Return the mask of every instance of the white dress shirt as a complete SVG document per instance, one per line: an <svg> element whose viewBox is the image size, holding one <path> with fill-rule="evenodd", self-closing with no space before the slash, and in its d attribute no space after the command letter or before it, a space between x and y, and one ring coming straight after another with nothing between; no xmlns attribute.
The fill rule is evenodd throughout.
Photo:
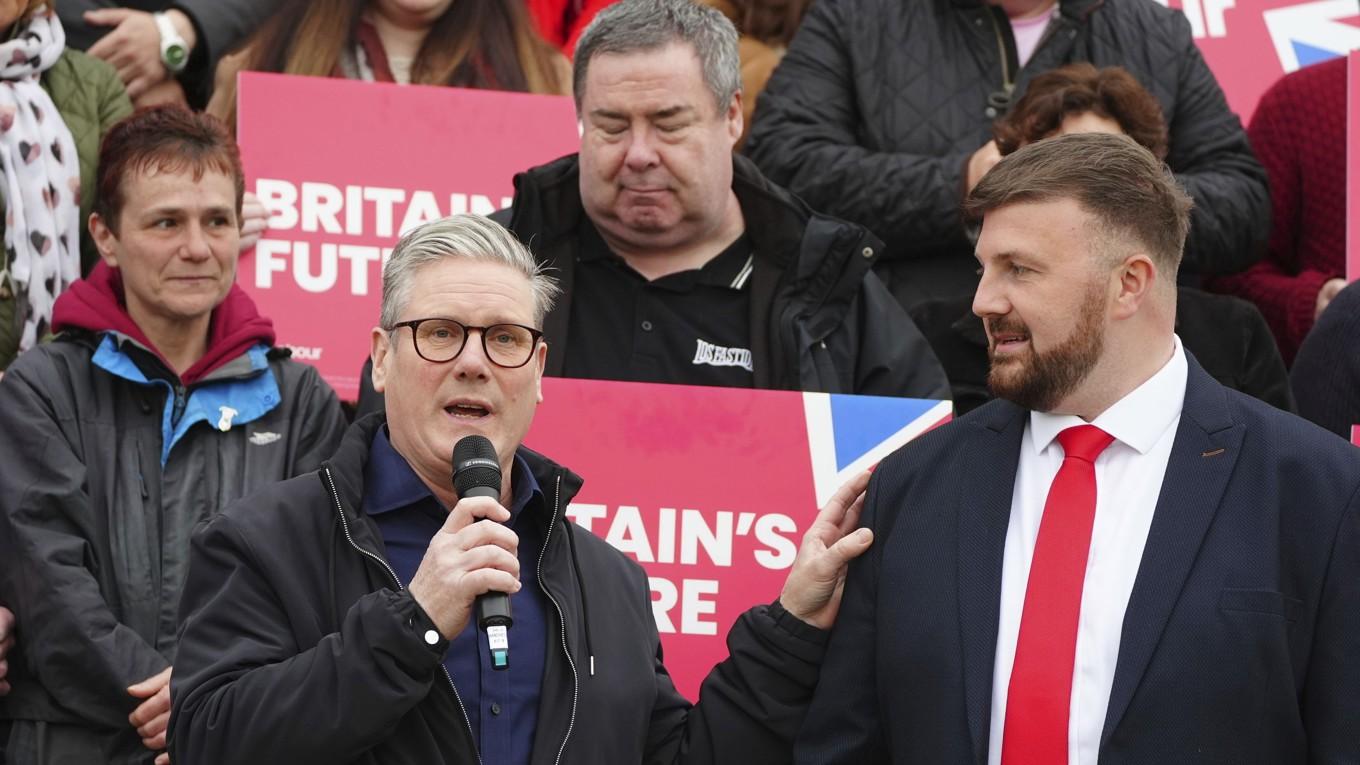
<svg viewBox="0 0 1360 765"><path fill-rule="evenodd" d="M1172 357L1158 372L1091 422L1116 439L1095 461L1097 502L1080 608L1068 731L1069 765L1096 765L1117 660L1126 606L1136 578L1183 407L1188 367L1179 338L1175 338ZM1022 441L1005 546L990 722L989 765L1000 765L1008 690L1032 558L1048 491L1065 455L1055 436L1068 427L1085 423L1079 417L1031 412Z"/></svg>

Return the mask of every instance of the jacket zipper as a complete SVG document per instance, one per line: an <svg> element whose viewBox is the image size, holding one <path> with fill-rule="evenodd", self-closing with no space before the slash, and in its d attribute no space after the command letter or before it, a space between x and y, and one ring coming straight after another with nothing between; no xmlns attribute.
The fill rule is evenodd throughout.
<svg viewBox="0 0 1360 765"><path fill-rule="evenodd" d="M361 547L353 540L333 479L329 466L324 466L323 470L342 525L342 529L347 541L354 549L377 563L387 572L399 592L406 589L393 569L382 557ZM457 703L474 749L479 765L483 762L476 744L466 709L446 667L441 660L440 666ZM575 707L573 702L573 721Z"/></svg>
<svg viewBox="0 0 1360 765"><path fill-rule="evenodd" d="M1003 88L1008 96L1013 90L1014 83L1011 71L1008 53L1002 31L995 12L989 9L988 16L992 24L999 52L1000 59L1003 71Z"/></svg>
<svg viewBox="0 0 1360 765"><path fill-rule="evenodd" d="M172 414L172 426L177 426L187 404L187 389L182 384L173 384L173 394L174 400Z"/></svg>
<svg viewBox="0 0 1360 765"><path fill-rule="evenodd" d="M554 505L554 512L538 559L539 587L556 609L561 629L561 644L573 676L573 697L568 727L555 759L555 765L560 765L567 744L573 730L579 696L579 678L576 666L568 648L564 613L560 605L543 583L542 565L551 535L561 511L561 472L556 475Z"/></svg>

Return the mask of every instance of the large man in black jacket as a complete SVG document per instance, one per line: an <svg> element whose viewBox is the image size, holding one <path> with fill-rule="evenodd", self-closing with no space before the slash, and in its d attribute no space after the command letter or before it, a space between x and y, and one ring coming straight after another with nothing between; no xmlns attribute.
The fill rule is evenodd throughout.
<svg viewBox="0 0 1360 765"><path fill-rule="evenodd" d="M181 613L180 653L173 679L172 760L185 763L566 763L775 762L786 760L818 676L825 637L839 604L838 584L847 561L867 548L872 534L855 528L865 474L841 491L811 525L778 602L746 612L728 635L731 655L706 678L696 707L679 695L663 665L647 579L641 567L563 515L581 479L520 445L537 407L548 350L539 330L556 288L523 246L499 225L477 216L455 216L416 229L399 242L385 268L381 325L373 330L373 382L385 397L385 411L356 421L335 456L316 473L290 480L238 502L196 535ZM503 476L500 497L458 498L451 480L451 452L460 439L476 433L493 443ZM500 670L470 615L475 596L493 590L510 593L514 620L509 668Z"/></svg>
<svg viewBox="0 0 1360 765"><path fill-rule="evenodd" d="M882 246L862 227L813 212L796 197L762 177L752 164L731 154L743 126L736 31L722 13L688 2L627 0L602 12L582 37L575 55L574 88L583 129L580 154L519 174L508 227L560 276L565 296L544 324L547 338L558 350L548 361L548 374L576 377L941 398L949 396L946 380L927 343L870 269Z"/></svg>
<svg viewBox="0 0 1360 765"><path fill-rule="evenodd" d="M746 151L772 180L785 185L815 207L871 228L888 243L879 269L895 296L909 308L925 300L972 294L977 272L958 209L964 195L999 154L990 142L992 122L1022 95L1033 76L1075 61L1126 68L1159 100L1170 131L1167 162L1196 203L1182 273L1208 275L1240 272L1260 257L1269 228L1270 207L1265 175L1249 149L1245 134L1195 45L1184 15L1146 0L818 0L760 99ZM1031 57L1021 67L1011 18L1053 13Z"/></svg>

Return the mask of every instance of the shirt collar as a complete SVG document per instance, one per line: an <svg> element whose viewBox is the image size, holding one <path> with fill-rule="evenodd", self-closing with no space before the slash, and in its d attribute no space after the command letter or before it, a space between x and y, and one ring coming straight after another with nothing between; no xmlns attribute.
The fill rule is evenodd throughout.
<svg viewBox="0 0 1360 765"><path fill-rule="evenodd" d="M735 241L699 268L674 274L652 281L659 286L673 286L684 290L696 284L723 287L739 291L746 286L754 265L754 249L747 233L743 232ZM612 252L589 217L582 219L578 257L582 261L608 261L641 279L641 275L637 274L621 257Z"/></svg>
<svg viewBox="0 0 1360 765"><path fill-rule="evenodd" d="M377 515L410 506L425 501L433 502L439 506L437 499L404 458L391 446L385 425L377 429L372 442L370 457L365 469L365 488L362 508L368 515ZM509 525L513 526L520 512L533 498L543 496L540 487L524 459L516 452L512 466L511 482L512 494Z"/></svg>
<svg viewBox="0 0 1360 765"><path fill-rule="evenodd" d="M510 510L511 516L509 523L511 527L515 526L521 512L532 500L542 501L543 495L540 486L523 457L517 452L514 457L512 468L512 494Z"/></svg>
<svg viewBox="0 0 1360 765"><path fill-rule="evenodd" d="M1179 417L1182 411L1188 374L1188 365L1180 339L1173 334L1174 348L1172 356L1157 373L1100 414L1091 423L1141 454L1149 452ZM1086 423L1080 417L1031 411L1028 431L1030 444L1036 454L1042 453L1065 428Z"/></svg>

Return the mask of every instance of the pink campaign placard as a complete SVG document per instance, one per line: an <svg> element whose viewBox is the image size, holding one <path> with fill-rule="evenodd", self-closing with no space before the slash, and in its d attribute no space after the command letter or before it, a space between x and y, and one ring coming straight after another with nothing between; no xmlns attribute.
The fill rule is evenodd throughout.
<svg viewBox="0 0 1360 765"><path fill-rule="evenodd" d="M653 606L667 666L681 693L696 700L701 679L727 654L725 639L731 625L745 609L777 598L804 534L819 508L844 481L874 464L911 439L950 420L952 405L944 401L548 378L527 445L577 472L586 482L566 511L574 520L641 563L649 575Z"/></svg>
<svg viewBox="0 0 1360 765"><path fill-rule="evenodd" d="M1349 282L1360 278L1360 52L1354 52L1349 55L1347 95L1348 103L1347 136L1346 142L1347 148L1347 277Z"/></svg>
<svg viewBox="0 0 1360 765"><path fill-rule="evenodd" d="M1284 74L1360 47L1360 4L1353 0L1168 0L1157 0L1163 4L1180 10L1188 20L1196 43L1224 91L1230 106L1245 122L1249 120L1261 95Z"/></svg>
<svg viewBox="0 0 1360 765"><path fill-rule="evenodd" d="M271 211L270 226L256 248L242 257L237 280L275 324L280 342L293 348L295 358L314 364L343 400L356 399L359 369L368 353L370 332L379 318L381 266L400 233L426 221L461 211L487 214L510 204L513 174L577 150L579 138L573 103L570 98L454 88L393 85L243 72L239 80L238 133L248 185Z"/></svg>

